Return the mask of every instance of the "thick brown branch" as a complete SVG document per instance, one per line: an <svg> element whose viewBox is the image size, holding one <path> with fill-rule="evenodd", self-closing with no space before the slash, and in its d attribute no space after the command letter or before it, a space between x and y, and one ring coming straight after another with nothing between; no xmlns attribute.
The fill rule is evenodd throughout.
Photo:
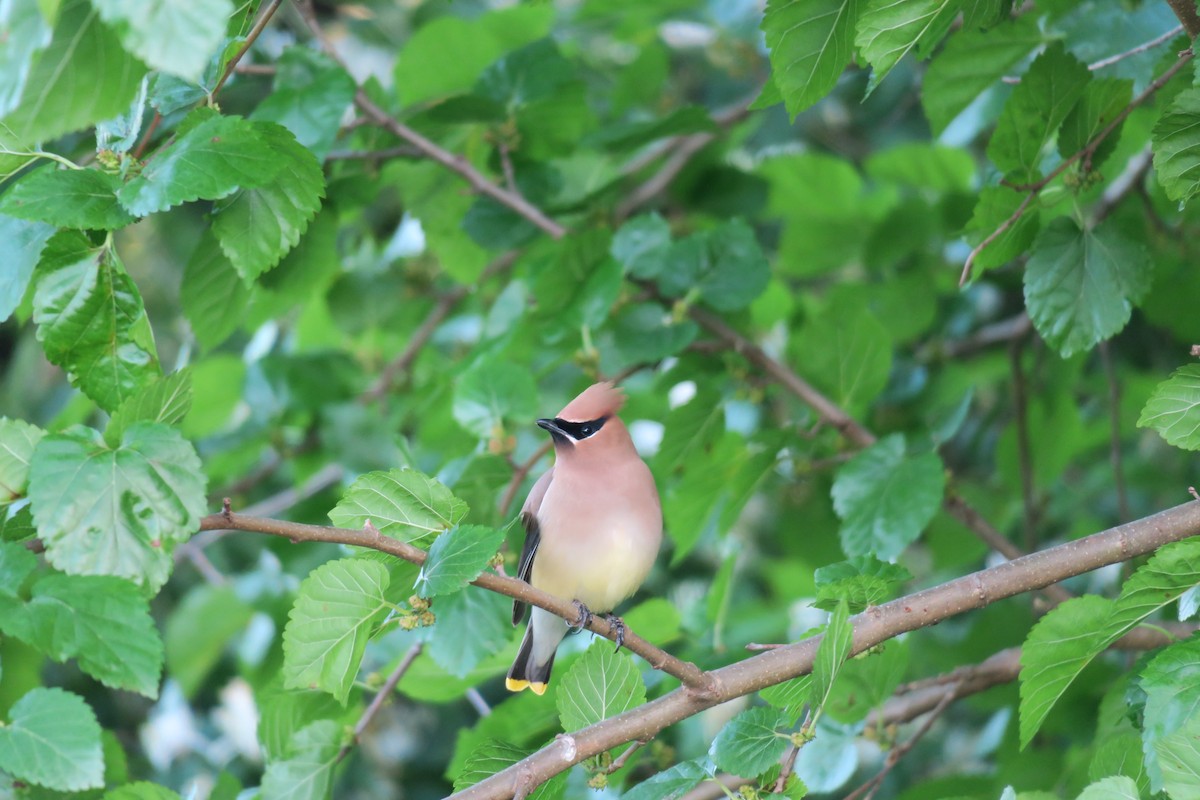
<svg viewBox="0 0 1200 800"><path fill-rule="evenodd" d="M1182 24L1189 38L1196 39L1200 34L1200 18L1195 0L1166 0L1168 4Z"/></svg>
<svg viewBox="0 0 1200 800"><path fill-rule="evenodd" d="M854 635L852 653L857 653L896 636L1021 593L1044 587L1075 575L1150 552L1167 543L1200 534L1200 503L1187 503L1155 515L984 570L868 610L853 618ZM706 694L679 689L637 708L559 739L521 762L452 796L458 800L503 800L512 796L519 785L537 785L579 762L629 741L651 737L666 727L710 707L809 672L821 639L817 637L759 654L710 673L714 689Z"/></svg>
<svg viewBox="0 0 1200 800"><path fill-rule="evenodd" d="M201 520L200 530L236 530L263 533L283 537L295 542L331 542L372 549L390 554L417 565L424 564L427 553L412 545L386 536L371 527L360 530L311 525L258 517L252 517L227 511L207 516ZM708 675L693 664L680 660L643 639L627 629L624 636L624 646L647 661L652 666L677 678L696 696L706 696L714 691ZM472 584L547 610L570 622L578 618L578 609L569 601L558 598L517 579L484 572ZM617 631L604 617L596 616L585 626L590 630L615 641Z"/></svg>

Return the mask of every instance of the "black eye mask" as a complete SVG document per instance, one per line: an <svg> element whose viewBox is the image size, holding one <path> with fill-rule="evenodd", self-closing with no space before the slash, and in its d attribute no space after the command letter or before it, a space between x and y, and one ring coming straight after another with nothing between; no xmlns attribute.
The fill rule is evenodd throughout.
<svg viewBox="0 0 1200 800"><path fill-rule="evenodd" d="M602 417L594 420L582 422L573 422L557 418L550 420L539 420L538 424L550 432L556 440L562 439L574 442L582 441L596 434L604 425L609 417Z"/></svg>

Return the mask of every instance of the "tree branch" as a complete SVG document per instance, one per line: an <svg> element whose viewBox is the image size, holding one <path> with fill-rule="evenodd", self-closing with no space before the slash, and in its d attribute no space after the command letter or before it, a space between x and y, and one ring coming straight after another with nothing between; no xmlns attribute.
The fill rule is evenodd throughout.
<svg viewBox="0 0 1200 800"><path fill-rule="evenodd" d="M1200 534L1200 502L1189 502L1158 514L981 571L864 611L852 619L854 631L852 655L896 636L1027 591L1045 587L1075 575L1151 552L1167 543ZM580 762L626 742L651 737L668 726L715 705L810 672L821 637L816 637L763 653L708 673L711 689L708 693L678 689L642 706L559 739L522 761L452 796L458 800L501 800L512 796L519 785L537 785Z"/></svg>
<svg viewBox="0 0 1200 800"><path fill-rule="evenodd" d="M1026 196L1010 216L972 250L965 261L959 284L964 287L971 278L973 265L979 254L1018 222L1042 190L1077 161L1083 158L1085 169L1090 169L1090 161L1097 148L1120 126L1132 111L1145 102L1174 77L1193 57L1193 50L1189 48L1181 53L1177 61L1149 85L1122 110L1082 148L1065 159L1044 178L1026 186L1015 187L1027 192ZM1193 4L1191 13L1194 18L1196 13L1193 0L1168 0L1174 9L1176 4ZM1190 36L1196 36L1189 28Z"/></svg>
<svg viewBox="0 0 1200 800"><path fill-rule="evenodd" d="M284 0L270 0L269 4L263 9L254 25L248 33L244 44L236 53L226 66L218 82L211 93L212 97L218 95L225 84L236 69L240 61L252 46L270 21Z"/></svg>
<svg viewBox="0 0 1200 800"><path fill-rule="evenodd" d="M373 122L414 147L420 154L458 174L477 192L512 210L554 239L562 238L568 232L566 228L549 217L519 194L505 189L490 180L481 173L463 156L451 153L407 126L381 108L359 86L356 90L354 102ZM325 53L344 67L344 62L326 38L310 2L297 0L296 6L307 27L320 44Z"/></svg>
<svg viewBox="0 0 1200 800"><path fill-rule="evenodd" d="M341 747L335 759L335 763L342 761L354 745L358 744L363 734L377 715L400 681L424 648L424 643L418 642L411 647L390 675L364 711L354 728L352 739Z"/></svg>
<svg viewBox="0 0 1200 800"><path fill-rule="evenodd" d="M201 520L200 531L235 530L263 533L287 538L293 542L318 542L337 543L372 549L390 554L417 565L424 564L427 553L412 545L383 535L372 526L359 530L312 525L239 514L227 510L221 513L208 515ZM624 646L647 661L650 665L679 679L691 695L706 696L713 691L712 682L706 674L693 664L681 660L648 642L627 629L624 635ZM485 573L471 582L475 585L544 609L572 622L578 617L578 610L571 601L556 597L515 578ZM616 641L617 630L603 617L597 615L585 627L611 640Z"/></svg>
<svg viewBox="0 0 1200 800"><path fill-rule="evenodd" d="M1200 34L1200 17L1195 0L1166 0L1168 4L1182 24L1189 38L1196 39Z"/></svg>

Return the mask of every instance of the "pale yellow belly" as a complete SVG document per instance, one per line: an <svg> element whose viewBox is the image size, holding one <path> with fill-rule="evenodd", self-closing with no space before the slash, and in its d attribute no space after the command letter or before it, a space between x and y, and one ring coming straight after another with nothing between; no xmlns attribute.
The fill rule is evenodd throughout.
<svg viewBox="0 0 1200 800"><path fill-rule="evenodd" d="M585 535L580 534L563 536L561 531L549 531L543 528L542 537L531 575L533 585L564 599L577 599L596 612L607 612L636 592L649 572L657 556L660 536L657 532L634 531L624 520Z"/></svg>

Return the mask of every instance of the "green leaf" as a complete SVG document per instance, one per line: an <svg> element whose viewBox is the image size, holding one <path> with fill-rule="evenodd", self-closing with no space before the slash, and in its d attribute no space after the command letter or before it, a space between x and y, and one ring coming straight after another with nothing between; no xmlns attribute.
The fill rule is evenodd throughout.
<svg viewBox="0 0 1200 800"><path fill-rule="evenodd" d="M882 560L892 560L918 537L940 508L944 487L944 473L940 458L933 452L912 456L905 454L906 444L903 434L892 434L858 454L838 471L832 490L835 511L842 520L840 535L843 551L850 557L870 555Z"/></svg>
<svg viewBox="0 0 1200 800"><path fill-rule="evenodd" d="M544 38L512 51L489 66L481 75L474 88L474 93L499 103L511 110L554 97L559 90L574 79L574 66L562 56L552 39Z"/></svg>
<svg viewBox="0 0 1200 800"><path fill-rule="evenodd" d="M0 726L0 768L14 777L52 790L71 791L102 787L104 768L101 743L101 730L91 709L80 696L55 688L35 688L18 700L9 711L9 723Z"/></svg>
<svg viewBox="0 0 1200 800"><path fill-rule="evenodd" d="M870 606L877 605L893 596L898 587L914 576L903 566L886 562L870 555L866 555L818 568L814 574L817 596L814 606L828 611L835 611L840 601L846 601L849 605L851 613L858 613Z"/></svg>
<svg viewBox="0 0 1200 800"><path fill-rule="evenodd" d="M1125 776L1111 776L1092 784L1085 788L1076 800L1140 800L1140 795L1134 781Z"/></svg>
<svg viewBox="0 0 1200 800"><path fill-rule="evenodd" d="M798 721L800 715L806 707L811 697L813 679L811 674L800 676L760 691L760 697L769 704L786 712L793 724Z"/></svg>
<svg viewBox="0 0 1200 800"><path fill-rule="evenodd" d="M118 446L125 432L132 423L141 421L158 422L174 426L186 417L192 406L191 372L185 369L155 380L124 400L111 417L105 431L105 439L111 448Z"/></svg>
<svg viewBox="0 0 1200 800"><path fill-rule="evenodd" d="M777 87L791 118L828 95L854 54L854 33L859 14L859 0L769 0L763 19L762 26L770 56L773 85Z"/></svg>
<svg viewBox="0 0 1200 800"><path fill-rule="evenodd" d="M480 575L504 542L505 535L502 530L480 525L466 525L456 527L439 536L430 547L428 558L422 566L415 587L420 595L427 598L456 592Z"/></svg>
<svg viewBox="0 0 1200 800"><path fill-rule="evenodd" d="M789 743L788 735L779 733L780 729L787 728L789 721L784 713L774 708L758 707L742 711L721 729L710 747L709 756L717 767L729 773L749 778L762 774L779 760Z"/></svg>
<svg viewBox="0 0 1200 800"><path fill-rule="evenodd" d="M44 247L57 230L53 226L42 223L18 219L0 213L0 263L4 263L7 268L0 271L0 322L6 321L20 304L26 293L27 287Z"/></svg>
<svg viewBox="0 0 1200 800"><path fill-rule="evenodd" d="M13 420L0 416L0 507L24 495L27 484L30 460L37 444L45 434L41 429L21 420Z"/></svg>
<svg viewBox="0 0 1200 800"><path fill-rule="evenodd" d="M188 592L167 620L165 638L166 665L170 677L177 681L185 696L194 696L235 635L246 627L254 610L239 597L231 587L202 584ZM205 625L197 625L196 620L205 620Z"/></svg>
<svg viewBox="0 0 1200 800"><path fill-rule="evenodd" d="M1163 786L1171 800L1188 800L1197 796L1200 791L1200 717L1192 716L1185 726L1176 732L1156 742L1154 746L1163 775Z"/></svg>
<svg viewBox="0 0 1200 800"><path fill-rule="evenodd" d="M677 800L710 776L698 759L680 763L634 786L621 796L622 800Z"/></svg>
<svg viewBox="0 0 1200 800"><path fill-rule="evenodd" d="M1152 790L1161 791L1163 787L1163 777L1154 745L1165 737L1179 731L1195 716L1200 704L1200 639L1194 636L1190 639L1170 645L1155 656L1145 667L1136 682L1145 695L1145 703L1142 714L1142 736L1146 767Z"/></svg>
<svg viewBox="0 0 1200 800"><path fill-rule="evenodd" d="M1103 626L1113 609L1113 601L1090 595L1068 600L1049 612L1032 629L1022 649L1020 681L1020 730L1022 747L1027 746L1057 700L1090 660L1105 638Z"/></svg>
<svg viewBox="0 0 1200 800"><path fill-rule="evenodd" d="M1149 290L1151 263L1142 244L1107 222L1087 231L1081 231L1072 219L1063 217L1053 221L1041 234L1027 264L1024 277L1025 300L1032 321L1041 336L1065 358L1087 349L1119 332L1129 320L1132 308Z"/></svg>
<svg viewBox="0 0 1200 800"><path fill-rule="evenodd" d="M356 87L354 81L341 66L324 54L304 46L292 46L285 50L277 62L273 90L256 108L250 119L278 123L289 130L298 142L320 161L328 154L336 139L343 116L354 99Z"/></svg>
<svg viewBox="0 0 1200 800"><path fill-rule="evenodd" d="M906 0L900 3L893 0L869 0L857 23L857 33L853 42L861 50L863 57L873 68L868 90L868 94L883 80L900 59L916 46L919 54L928 54L946 33L962 5L962 0Z"/></svg>
<svg viewBox="0 0 1200 800"><path fill-rule="evenodd" d="M25 580L38 566L37 556L22 544L6 542L0 542L0 598L19 599L21 586ZM11 634L12 617L0 616L0 629Z"/></svg>
<svg viewBox="0 0 1200 800"><path fill-rule="evenodd" d="M842 600L831 615L814 660L809 701L811 708L817 711L822 709L829 696L839 672L851 650L853 637L853 628L849 623L848 603Z"/></svg>
<svg viewBox="0 0 1200 800"><path fill-rule="evenodd" d="M1077 103L1064 120L1058 138L1058 151L1064 159L1085 147L1098 133L1108 126L1129 103L1132 98L1133 82L1128 80L1110 79L1101 79L1090 82ZM1091 156L1090 161L1092 168L1099 168L1115 150L1120 138L1120 126L1108 135Z"/></svg>
<svg viewBox="0 0 1200 800"><path fill-rule="evenodd" d="M804 364L804 373L818 388L830 395L832 400L853 415L861 414L885 387L892 364L892 344L889 332L859 297L845 293L818 313L808 318L791 345L789 355L795 362Z"/></svg>
<svg viewBox="0 0 1200 800"><path fill-rule="evenodd" d="M628 654L616 651L607 640L598 640L592 644L564 675L558 688L556 701L563 729L568 732L577 731L643 704L646 698L646 690L640 672Z"/></svg>
<svg viewBox="0 0 1200 800"><path fill-rule="evenodd" d="M316 720L334 720L342 723L353 722L362 711L354 706L345 709L332 697L326 693L313 691L285 691L280 688L282 682L275 680L261 692L256 694L256 700L260 709L260 719L258 727L258 738L262 746L265 760L269 763L286 759L290 752L293 740L299 731Z"/></svg>
<svg viewBox="0 0 1200 800"><path fill-rule="evenodd" d="M57 661L75 658L83 670L107 686L136 692L152 699L157 697L163 661L163 645L151 617L147 600L134 584L116 577L49 574L34 583L29 602L7 628L9 632Z"/></svg>
<svg viewBox="0 0 1200 800"><path fill-rule="evenodd" d="M908 142L873 153L864 165L867 175L877 181L891 182L920 189L928 189L938 192L971 192L975 179L975 164L969 153L961 149L920 142Z"/></svg>
<svg viewBox="0 0 1200 800"><path fill-rule="evenodd" d="M387 571L383 564L360 559L347 558L327 563L313 571L302 583L283 635L283 671L285 688L317 689L329 692L344 706L357 675L370 634L386 615L389 605L384 595L389 583Z"/></svg>
<svg viewBox="0 0 1200 800"><path fill-rule="evenodd" d="M987 186L982 189L972 217L966 227L971 245L977 245L996 231L1008 220L1024 200L1025 195L1005 186ZM982 270L1001 266L1023 254L1032 243L1039 230L1039 216L1034 210L1022 215L1018 220L980 252L974 263Z"/></svg>
<svg viewBox="0 0 1200 800"><path fill-rule="evenodd" d="M35 2L6 3L0 10L0 41L4 41L6 45L0 52L0 118L16 106L24 89L35 56L51 42L52 26Z"/></svg>
<svg viewBox="0 0 1200 800"><path fill-rule="evenodd" d="M331 794L337 757L345 735L343 726L332 720L321 720L312 723L301 729L292 740L287 758L268 763L263 775L261 793L262 800L328 800Z"/></svg>
<svg viewBox="0 0 1200 800"><path fill-rule="evenodd" d="M939 134L984 91L999 84L1001 78L1044 40L1036 16L1026 14L984 31L963 28L949 38L944 49L932 60L922 80L922 104L934 133Z"/></svg>
<svg viewBox="0 0 1200 800"><path fill-rule="evenodd" d="M466 789L516 763L531 754L532 750L522 748L494 738L487 738L480 743L466 760L460 773L455 777L453 786L456 792ZM530 800L553 800L562 796L567 777L567 773L561 773L535 788L528 796Z"/></svg>
<svg viewBox="0 0 1200 800"><path fill-rule="evenodd" d="M491 438L509 429L511 425L531 426L537 414L537 390L533 377L529 371L511 363L489 359L478 362L460 377L455 386L452 409L454 417L462 427L482 439Z"/></svg>
<svg viewBox="0 0 1200 800"><path fill-rule="evenodd" d="M206 504L204 471L193 447L174 430L158 423L139 422L126 429L119 448L109 449L98 432L78 426L44 437L35 449L30 469L29 492L33 514L50 563L68 574L95 574L121 576L155 590L162 585L172 569L172 546L189 538L197 529Z"/></svg>
<svg viewBox="0 0 1200 800"><path fill-rule="evenodd" d="M614 342L626 364L635 364L661 361L684 350L699 335L699 326L689 319L677 320L669 311L656 303L645 303L625 306L615 317L612 322Z"/></svg>
<svg viewBox="0 0 1200 800"><path fill-rule="evenodd" d="M842 666L824 706L825 713L839 723L850 725L864 720L872 709L880 706L890 698L903 678L909 662L909 650L906 640L892 640L846 661Z"/></svg>
<svg viewBox="0 0 1200 800"><path fill-rule="evenodd" d="M403 102L409 105L437 97L443 97L462 92L470 88L486 67L507 51L544 37L549 33L554 19L553 9L548 7L521 6L481 15L470 21L449 15L440 16L421 27L405 44L398 57L395 70L396 83Z"/></svg>
<svg viewBox="0 0 1200 800"><path fill-rule="evenodd" d="M214 206L212 229L223 251L244 281L248 283L275 266L297 243L320 207L324 191L324 176L317 158L296 140L288 130L277 124L261 122L253 124L255 130L279 162L278 172L270 182L257 188L245 188Z"/></svg>
<svg viewBox="0 0 1200 800"><path fill-rule="evenodd" d="M180 292L183 311L197 338L204 347L211 350L228 338L243 323L249 303L249 291L232 264L224 254L213 236L204 234L184 269Z"/></svg>
<svg viewBox="0 0 1200 800"><path fill-rule="evenodd" d="M37 334L50 361L68 370L73 383L105 410L112 411L160 373L153 338L139 292L111 246L93 247L79 232L62 232L50 240L42 257L34 299L33 317L38 326Z"/></svg>
<svg viewBox="0 0 1200 800"><path fill-rule="evenodd" d="M146 69L144 65L124 50L117 37L85 0L63 0L49 46L34 57L19 104L0 121L0 146L47 141L125 112L139 90Z"/></svg>
<svg viewBox="0 0 1200 800"><path fill-rule="evenodd" d="M770 267L750 227L739 219L713 229L693 234L676 243L667 251L658 281L663 293L672 296L680 296L695 291L708 306L720 311L735 311L746 307L765 289L770 276Z"/></svg>
<svg viewBox="0 0 1200 800"><path fill-rule="evenodd" d="M1084 92L1092 76L1087 66L1068 53L1060 41L1049 46L1033 63L1007 101L988 146L987 154L1002 172L1020 182L1034 180L1040 175L1039 167L1044 146L1053 138L1057 130Z"/></svg>
<svg viewBox="0 0 1200 800"><path fill-rule="evenodd" d="M0 212L21 219L44 222L58 227L109 230L124 227L136 219L118 204L117 193L122 184L118 176L93 169L62 169L50 167L36 170L16 182L0 199Z"/></svg>
<svg viewBox="0 0 1200 800"><path fill-rule="evenodd" d="M681 629L682 617L677 607L665 598L651 598L640 603L621 616L628 628L646 640L663 647L679 638L682 633Z"/></svg>
<svg viewBox="0 0 1200 800"><path fill-rule="evenodd" d="M1177 369L1171 377L1157 386L1143 408L1137 423L1137 427L1148 427L1157 431L1169 444L1188 450L1200 450L1200 365L1190 364Z"/></svg>
<svg viewBox="0 0 1200 800"><path fill-rule="evenodd" d="M706 132L716 133L718 129L707 110L698 105L688 105L676 109L668 114L630 122L619 123L602 128L593 136L588 137L588 142L613 150L631 150L667 137Z"/></svg>
<svg viewBox="0 0 1200 800"><path fill-rule="evenodd" d="M665 265L667 252L671 244L671 234L669 224L655 212L632 218L624 223L611 240L610 253L624 268L627 274L635 278L647 279L657 277Z"/></svg>
<svg viewBox="0 0 1200 800"><path fill-rule="evenodd" d="M1153 163L1159 182L1170 199L1184 204L1200 191L1200 88L1192 88L1179 93L1170 106L1159 119L1152 132Z"/></svg>
<svg viewBox="0 0 1200 800"><path fill-rule="evenodd" d="M221 45L224 39L226 23L234 10L231 0L105 0L93 0L93 4L107 24L117 32L126 48L152 68L188 80L199 81L212 55Z"/></svg>
<svg viewBox="0 0 1200 800"><path fill-rule="evenodd" d="M360 476L346 492L342 499L330 513L330 520L339 527L362 528L369 519L381 533L403 541L416 541L456 526L469 511L465 503L456 497L441 483L413 470L397 469L388 472L377 471Z"/></svg>
<svg viewBox="0 0 1200 800"><path fill-rule="evenodd" d="M210 109L201 108L191 113L180 125L180 131L174 139L161 147L147 161L140 174L125 185L117 194L121 204L137 217L161 211L183 203L199 199L216 200L234 193L237 189L263 186L276 177L282 165L274 147L261 135L257 126L239 117L218 115Z"/></svg>
<svg viewBox="0 0 1200 800"><path fill-rule="evenodd" d="M436 664L451 674L461 678L487 657L505 646L511 637L511 603L504 596L469 585L452 594L439 596L432 605L436 620L428 651Z"/></svg>
<svg viewBox="0 0 1200 800"><path fill-rule="evenodd" d="M1030 742L1056 701L1075 678L1098 654L1153 613L1172 602L1200 581L1200 541L1187 540L1164 546L1127 581L1116 602L1090 596L1073 599L1051 611L1031 631L1022 650L1020 729L1022 748Z"/></svg>
<svg viewBox="0 0 1200 800"><path fill-rule="evenodd" d="M163 786L149 782L142 782L130 783L105 793L104 800L179 800L179 794Z"/></svg>

